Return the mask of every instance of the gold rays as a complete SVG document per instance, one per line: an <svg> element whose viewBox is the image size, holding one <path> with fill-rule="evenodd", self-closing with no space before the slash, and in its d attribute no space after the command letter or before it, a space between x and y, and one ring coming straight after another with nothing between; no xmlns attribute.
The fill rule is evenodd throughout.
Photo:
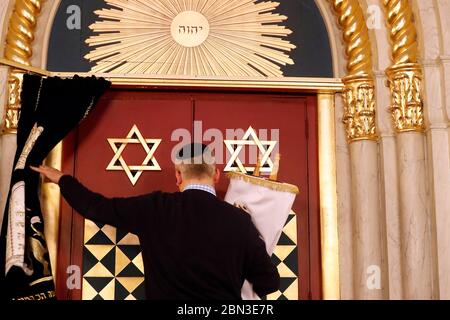
<svg viewBox="0 0 450 320"><path fill-rule="evenodd" d="M213 0L104 0L110 7L95 12L100 19L89 27L96 33L85 42L94 49L84 57L95 63L91 71L98 72L185 76L283 77L282 66L295 63L287 54L296 47L284 38L293 32L280 24L288 17L273 12L280 3L270 1L242 0L221 1Z"/></svg>

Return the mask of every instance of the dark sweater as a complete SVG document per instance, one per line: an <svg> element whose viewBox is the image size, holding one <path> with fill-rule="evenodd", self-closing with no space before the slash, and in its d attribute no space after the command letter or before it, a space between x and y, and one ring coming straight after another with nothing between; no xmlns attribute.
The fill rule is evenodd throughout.
<svg viewBox="0 0 450 320"><path fill-rule="evenodd" d="M266 252L265 245L247 213L217 198L208 192L200 190L187 190L183 192L171 193L155 192L140 196L125 198L107 198L86 188L73 177L66 175L59 180L62 195L72 207L86 218L132 232L139 236L146 276L145 281L147 299L193 299L236 300L241 299L241 289L245 278L252 283L256 294L263 296L279 289L279 273Z"/></svg>

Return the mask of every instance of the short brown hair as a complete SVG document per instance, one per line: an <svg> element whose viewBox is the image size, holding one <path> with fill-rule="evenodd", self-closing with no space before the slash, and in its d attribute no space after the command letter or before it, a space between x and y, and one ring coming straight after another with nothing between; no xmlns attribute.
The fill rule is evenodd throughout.
<svg viewBox="0 0 450 320"><path fill-rule="evenodd" d="M213 178L216 170L215 160L211 153L211 151L206 145L202 144L195 143L191 143L182 147L179 151L177 155L175 168L180 171L184 178L188 179L197 178Z"/></svg>
<svg viewBox="0 0 450 320"><path fill-rule="evenodd" d="M200 164L186 164L182 163L176 165L176 169L179 170L185 179L200 178L213 178L215 173L216 168L215 164L208 164L204 163Z"/></svg>

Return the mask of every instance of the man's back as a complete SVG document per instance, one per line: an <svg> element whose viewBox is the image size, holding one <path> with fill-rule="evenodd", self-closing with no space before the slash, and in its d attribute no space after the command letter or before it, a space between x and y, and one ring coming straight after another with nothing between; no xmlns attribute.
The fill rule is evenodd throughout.
<svg viewBox="0 0 450 320"><path fill-rule="evenodd" d="M143 257L146 276L146 285L147 299L240 299L240 293L244 278L253 283L255 292L261 296L277 290L279 285L279 275L266 252L264 243L260 238L248 214L218 199L214 195L202 190L188 190L176 193L166 193L158 192L131 198L119 198L109 199L88 190L71 177L65 175L60 181L61 191L66 199L73 207L87 218L131 231L139 236L143 253Z"/></svg>

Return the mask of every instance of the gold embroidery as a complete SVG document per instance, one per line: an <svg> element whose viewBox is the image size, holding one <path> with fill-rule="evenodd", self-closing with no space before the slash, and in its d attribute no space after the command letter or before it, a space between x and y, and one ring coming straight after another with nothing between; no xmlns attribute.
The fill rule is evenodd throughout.
<svg viewBox="0 0 450 320"><path fill-rule="evenodd" d="M48 250L45 245L45 237L42 231L39 230L38 225L42 223L41 219L37 216L31 217L31 228L33 231L32 235L27 237L28 247L27 246L28 251L27 253L30 263L30 269L34 270L33 262L34 260L41 264L43 268L43 276L46 277L51 275L50 264L48 260ZM35 260L31 259L32 254Z"/></svg>
<svg viewBox="0 0 450 320"><path fill-rule="evenodd" d="M262 178L248 175L238 172L230 172L226 175L231 179L240 179L246 182L256 185L268 188L276 191L287 192L297 194L300 192L297 186L291 184L283 183L272 181Z"/></svg>
<svg viewBox="0 0 450 320"><path fill-rule="evenodd" d="M40 136L44 130L44 128L42 127L38 127L36 123L31 131L29 136L23 149L19 159L14 170L25 169L26 161L28 157L28 156L35 144L37 140Z"/></svg>

